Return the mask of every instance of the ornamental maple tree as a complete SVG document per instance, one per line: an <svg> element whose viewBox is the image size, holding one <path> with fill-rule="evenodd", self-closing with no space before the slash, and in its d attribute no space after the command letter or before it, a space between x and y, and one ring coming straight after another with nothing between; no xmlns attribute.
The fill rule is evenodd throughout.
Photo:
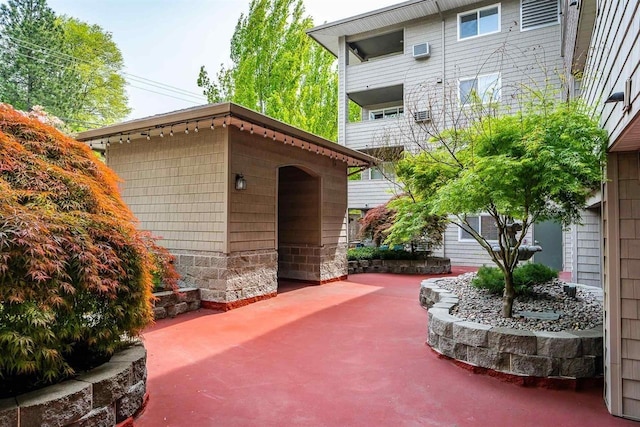
<svg viewBox="0 0 640 427"><path fill-rule="evenodd" d="M171 264L172 256L148 234L137 229L134 216L121 199L117 185L118 177L93 154L88 147L64 135L52 127L24 115L5 104L0 104L0 381L0 396L14 392L10 385L27 381L36 386L50 383L67 377L87 365L105 359L139 333L152 319L151 301L152 274L162 274L174 286L177 276Z"/></svg>

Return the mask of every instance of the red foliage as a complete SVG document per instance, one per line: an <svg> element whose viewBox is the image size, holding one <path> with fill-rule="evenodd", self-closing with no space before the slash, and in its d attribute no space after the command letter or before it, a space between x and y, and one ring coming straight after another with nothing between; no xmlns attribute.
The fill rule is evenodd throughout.
<svg viewBox="0 0 640 427"><path fill-rule="evenodd" d="M381 242L386 238L389 229L393 224L396 212L388 208L387 204L384 204L371 209L367 211L364 217L359 220L362 227L360 231L360 236L370 236L373 240L376 246L380 246Z"/></svg>
<svg viewBox="0 0 640 427"><path fill-rule="evenodd" d="M117 175L95 157L87 146L36 120L28 118L4 104L0 104L0 377L31 374L38 381L51 381L69 374L72 370L66 359L78 351L109 355L128 337L135 336L152 320L151 301L152 271L161 270L174 286L177 276L171 264L172 256L146 233L137 229L134 216L120 198Z"/></svg>

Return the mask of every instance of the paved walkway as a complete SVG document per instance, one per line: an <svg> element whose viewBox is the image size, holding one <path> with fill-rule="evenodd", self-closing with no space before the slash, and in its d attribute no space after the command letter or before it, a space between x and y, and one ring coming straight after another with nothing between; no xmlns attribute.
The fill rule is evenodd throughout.
<svg viewBox="0 0 640 427"><path fill-rule="evenodd" d="M278 297L224 313L203 310L160 321L143 334L148 353L148 389L151 399L145 411L135 422L135 426L518 426L602 426L640 425L613 417L607 413L599 388L581 392L524 388L486 376L473 374L437 357L425 344L427 313L418 304L419 283L424 277L383 274L350 275L349 280L318 286L300 287L285 285Z"/></svg>

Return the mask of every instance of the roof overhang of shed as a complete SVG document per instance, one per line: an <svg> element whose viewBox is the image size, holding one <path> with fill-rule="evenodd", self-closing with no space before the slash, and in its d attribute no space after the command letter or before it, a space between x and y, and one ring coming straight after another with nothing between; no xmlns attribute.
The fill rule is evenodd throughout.
<svg viewBox="0 0 640 427"><path fill-rule="evenodd" d="M308 30L307 34L323 46L336 57L338 56L339 42L339 37L355 35L394 26L451 10L465 7L475 4L479 0L410 0L404 2L337 21L320 25Z"/></svg>
<svg viewBox="0 0 640 427"><path fill-rule="evenodd" d="M196 126L200 132L210 131L210 126L219 127L232 126L296 148L306 150L341 161L352 167L369 167L378 162L374 157L348 148L236 104L232 103L221 103L201 106L167 113L130 121L80 133L75 139L85 142L95 149L104 151L111 143L117 143L123 139L131 140L160 138L161 133L168 139L170 132L195 131Z"/></svg>

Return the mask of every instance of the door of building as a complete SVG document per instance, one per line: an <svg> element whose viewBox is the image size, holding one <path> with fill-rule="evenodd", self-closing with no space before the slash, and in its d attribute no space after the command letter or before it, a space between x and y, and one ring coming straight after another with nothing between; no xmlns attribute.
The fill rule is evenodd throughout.
<svg viewBox="0 0 640 427"><path fill-rule="evenodd" d="M533 236L538 245L542 246L542 252L535 253L534 260L536 263L540 263L559 271L563 271L563 259L562 228L559 223L552 221L546 221L534 224Z"/></svg>

